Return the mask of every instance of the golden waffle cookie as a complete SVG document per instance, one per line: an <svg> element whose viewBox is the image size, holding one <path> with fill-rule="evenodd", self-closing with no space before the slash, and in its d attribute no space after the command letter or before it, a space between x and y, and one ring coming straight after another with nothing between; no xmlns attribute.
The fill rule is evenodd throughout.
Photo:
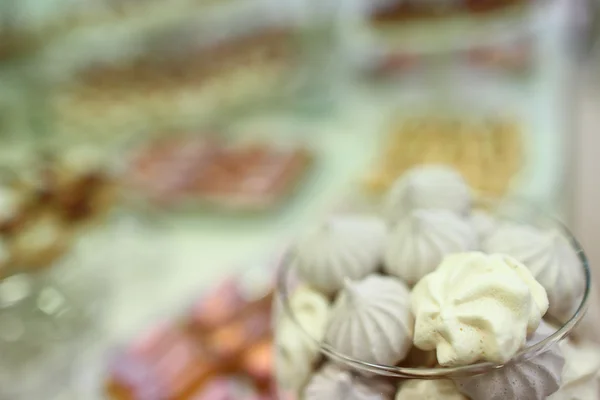
<svg viewBox="0 0 600 400"><path fill-rule="evenodd" d="M385 145L384 155L381 162L367 178L365 184L368 190L376 195L386 191L397 178L410 168L422 164L443 164L451 166L461 172L473 189L485 195L497 197L505 195L509 189L511 180L521 168L523 159L523 140L520 126L512 120L497 118L479 120L450 117L409 118L394 125Z"/></svg>

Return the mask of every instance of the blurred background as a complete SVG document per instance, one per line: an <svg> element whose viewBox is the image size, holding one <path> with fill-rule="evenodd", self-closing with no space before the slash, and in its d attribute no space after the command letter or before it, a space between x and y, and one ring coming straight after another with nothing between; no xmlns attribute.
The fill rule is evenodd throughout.
<svg viewBox="0 0 600 400"><path fill-rule="evenodd" d="M594 266L600 262L600 250L594 241L600 233L600 186L597 179L600 119L599 3L594 0L169 0L0 0L0 399L271 399L269 305L277 261L288 242L312 222L335 211L374 207L393 181L412 166L430 163L450 165L460 171L479 196L522 198L560 218L576 233ZM211 379L217 373L191 342L205 341L227 360L227 378ZM249 308L257 311L243 321L227 317ZM193 340L177 327L192 326ZM222 395L234 385L236 395Z"/></svg>

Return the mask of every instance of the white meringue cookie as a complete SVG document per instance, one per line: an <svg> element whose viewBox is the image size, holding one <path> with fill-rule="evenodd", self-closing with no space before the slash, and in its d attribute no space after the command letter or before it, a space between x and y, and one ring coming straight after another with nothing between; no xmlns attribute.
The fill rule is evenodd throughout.
<svg viewBox="0 0 600 400"><path fill-rule="evenodd" d="M574 343L568 340L563 340L560 344L564 356L566 361L563 371L563 384L557 392L548 398L548 400L577 400L600 399L600 345L590 342Z"/></svg>
<svg viewBox="0 0 600 400"><path fill-rule="evenodd" d="M275 361L277 380L281 387L298 394L308 380L314 365L319 358L319 348L318 343L323 340L326 324L329 317L330 306L328 300L319 293L304 287L299 287L290 298L290 307L295 320L283 312L277 322L275 329Z"/></svg>
<svg viewBox="0 0 600 400"><path fill-rule="evenodd" d="M371 275L362 281L356 282L348 282L345 289L340 294L333 306L332 315L327 327L326 336L326 342L339 352L345 355L365 362L389 365L394 365L403 359L410 351L414 320L410 310L410 297L409 290L403 282L394 278L377 275Z"/></svg>
<svg viewBox="0 0 600 400"><path fill-rule="evenodd" d="M561 382L561 375L565 361L559 346L555 345L549 350L538 356L526 361L508 364L502 368L494 370L485 374L456 379L457 385L461 392L467 395L473 400L504 400L508 399L529 400L544 400L559 389ZM542 321L538 329L528 341L526 345L531 346L545 339L556 331L551 327Z"/></svg>
<svg viewBox="0 0 600 400"><path fill-rule="evenodd" d="M481 210L473 210L469 218L471 224L475 230L480 240L485 239L495 232L499 225L499 221L493 216L489 213L485 211Z"/></svg>
<svg viewBox="0 0 600 400"><path fill-rule="evenodd" d="M414 345L423 350L436 350L439 364L443 366L457 366L471 364L478 361L505 363L525 345L526 335L535 331L548 307L548 302L545 290L531 275L527 268L509 256L501 255L488 255L478 252L452 254L446 257L436 271L426 276L415 286L411 295L411 308L416 318L414 338Z"/></svg>
<svg viewBox="0 0 600 400"><path fill-rule="evenodd" d="M382 220L374 217L362 216L345 216L332 218L316 229L310 232L297 243L294 250L297 269L303 279L317 289L329 294L334 293L342 288L345 277L354 280L361 279L377 270L381 264L386 236L386 227Z"/></svg>
<svg viewBox="0 0 600 400"><path fill-rule="evenodd" d="M410 285L414 284L424 276L435 270L445 256L452 253L463 252L477 249L477 238L474 228L462 218L447 210L414 210L404 219L397 224L389 236L385 254L384 270L389 274L400 278Z"/></svg>
<svg viewBox="0 0 600 400"><path fill-rule="evenodd" d="M441 379L437 380L408 380L402 383L396 395L395 400L468 400L467 397L460 393L453 381L445 379Z"/></svg>
<svg viewBox="0 0 600 400"><path fill-rule="evenodd" d="M550 303L549 314L560 321L565 323L571 317L583 294L585 285L585 281L581 264L573 248L561 233L555 230L545 231L530 226L511 223L502 225L483 245L484 251L508 254L520 261L531 271L533 275L546 289Z"/></svg>
<svg viewBox="0 0 600 400"><path fill-rule="evenodd" d="M391 400L395 390L394 386L387 382L374 378L368 379L355 375L348 371L343 370L334 364L330 363L325 365L321 370L312 377L304 392L303 400Z"/></svg>
<svg viewBox="0 0 600 400"><path fill-rule="evenodd" d="M470 188L462 176L455 170L446 166L433 164L413 168L401 176L392 186L388 194L385 206L385 215L390 223L395 224L414 209L445 209L463 215L467 214L471 205L471 199Z"/></svg>

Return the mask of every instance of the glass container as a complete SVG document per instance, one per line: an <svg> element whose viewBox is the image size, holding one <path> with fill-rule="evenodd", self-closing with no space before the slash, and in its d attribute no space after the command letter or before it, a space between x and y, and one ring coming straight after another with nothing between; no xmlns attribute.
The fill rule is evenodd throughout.
<svg viewBox="0 0 600 400"><path fill-rule="evenodd" d="M91 317L79 303L80 299L69 297L68 291L56 280L40 274L17 274L4 279L0 283L0 397L21 400L36 398L54 399L69 388L76 373L74 360L85 350L85 344L94 330Z"/></svg>
<svg viewBox="0 0 600 400"><path fill-rule="evenodd" d="M288 254L282 261L278 280L275 306L280 318L286 318L292 321L299 334L310 343L320 349L321 356L316 366L325 361L332 361L343 369L362 376L366 379L379 379L390 380L399 386L406 379L425 380L448 379L463 377L480 376L484 378L486 373L515 364L522 363L542 355L570 335L584 316L588 307L591 279L590 270L586 256L576 239L563 225L553 218L543 213L533 205L520 201L505 201L497 204L486 201L479 204L490 212L502 222L511 222L525 223L542 228L559 230L577 253L582 279L585 279L585 289L575 310L568 320L560 321L545 319L557 328L553 333L542 340L521 350L509 361L502 365L486 362L457 367L411 368L400 366L381 365L369 363L344 355L329 345L319 341L309 335L296 319L290 303L290 297L296 287L302 283L294 268L292 255ZM303 399L301 393L295 393L284 386L279 380L279 391L281 399ZM275 353L277 358L277 338ZM278 334L276 327L275 334L276 339ZM313 373L319 368L315 366Z"/></svg>

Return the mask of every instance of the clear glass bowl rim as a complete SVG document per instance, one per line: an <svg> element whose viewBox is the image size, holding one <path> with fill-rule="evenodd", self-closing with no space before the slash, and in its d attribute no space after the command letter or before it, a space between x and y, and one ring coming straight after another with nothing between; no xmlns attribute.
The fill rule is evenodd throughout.
<svg viewBox="0 0 600 400"><path fill-rule="evenodd" d="M282 256L277 277L276 300L280 302L282 311L291 319L300 332L304 335L318 347L323 355L330 360L363 372L393 378L430 380L479 375L508 365L527 361L547 351L567 336L583 318L588 307L591 287L591 273L588 260L579 242L565 225L555 218L544 214L544 218L552 222L553 226L561 232L570 243L578 257L580 266L584 271L585 286L583 295L577 309L568 321L561 325L558 330L538 343L524 348L505 364L497 364L489 362L482 362L465 366L453 367L425 368L413 368L383 365L365 362L342 354L329 345L316 340L308 334L295 317L290 304L288 286L289 276L292 269L292 256L289 250Z"/></svg>

